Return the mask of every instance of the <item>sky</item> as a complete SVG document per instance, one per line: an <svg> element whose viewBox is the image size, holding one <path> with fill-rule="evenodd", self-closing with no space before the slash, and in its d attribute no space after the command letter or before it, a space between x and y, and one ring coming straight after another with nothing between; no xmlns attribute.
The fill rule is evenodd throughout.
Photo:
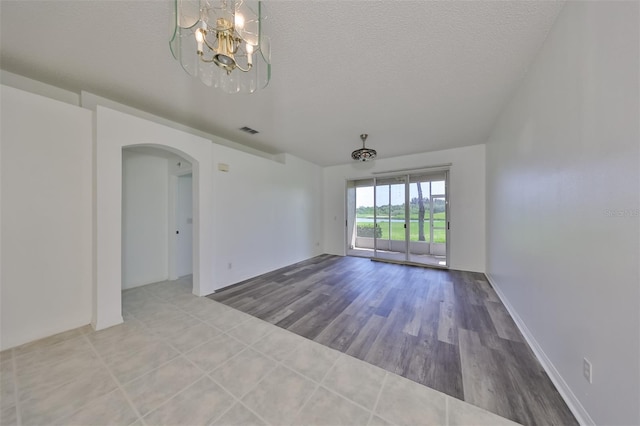
<svg viewBox="0 0 640 426"><path fill-rule="evenodd" d="M404 183L392 185L382 185L377 187L377 201L379 206L387 204L389 199L389 189L391 189L391 205L399 205L404 203ZM372 185L371 187L360 187L356 188L356 207L372 207L374 202L374 193ZM433 194L444 194L444 181L431 182ZM413 182L410 186L410 194L409 199L418 197L417 185ZM422 182L423 195L425 198L429 196L428 182Z"/></svg>

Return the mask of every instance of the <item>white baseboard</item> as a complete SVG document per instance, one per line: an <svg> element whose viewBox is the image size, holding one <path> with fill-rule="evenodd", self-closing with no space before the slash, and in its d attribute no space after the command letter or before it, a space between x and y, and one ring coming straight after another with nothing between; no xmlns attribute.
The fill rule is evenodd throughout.
<svg viewBox="0 0 640 426"><path fill-rule="evenodd" d="M91 322L92 327L96 331L102 330L116 325L120 324L124 322L123 318L121 314L117 314L110 318L102 318L98 320L94 317Z"/></svg>
<svg viewBox="0 0 640 426"><path fill-rule="evenodd" d="M559 392L565 402L579 423L584 426L595 426L596 424L562 377L551 361L545 353L514 308L501 290L497 282L492 278L490 274L486 273L487 278L523 335L549 377Z"/></svg>

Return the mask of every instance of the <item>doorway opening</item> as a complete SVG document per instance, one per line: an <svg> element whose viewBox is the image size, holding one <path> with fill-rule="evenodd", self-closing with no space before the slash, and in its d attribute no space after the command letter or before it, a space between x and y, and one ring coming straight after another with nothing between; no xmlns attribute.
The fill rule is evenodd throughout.
<svg viewBox="0 0 640 426"><path fill-rule="evenodd" d="M170 202L170 208L174 208L174 219L170 225L170 234L175 240L173 242L175 254L172 255L170 249L170 262L173 258L174 263L173 268L170 265L169 279L173 280L193 275L193 199L192 192L193 184L192 173L178 175L171 179L172 189L175 191L174 202Z"/></svg>
<svg viewBox="0 0 640 426"><path fill-rule="evenodd" d="M193 248L193 191L192 164L184 158L172 152L159 148L147 146L129 147L122 151L122 291L148 284L177 279L184 276L191 277L194 269Z"/></svg>
<svg viewBox="0 0 640 426"><path fill-rule="evenodd" d="M448 170L438 172L389 176L347 181L347 255L368 257L380 260L447 268L449 264L449 237Z"/></svg>

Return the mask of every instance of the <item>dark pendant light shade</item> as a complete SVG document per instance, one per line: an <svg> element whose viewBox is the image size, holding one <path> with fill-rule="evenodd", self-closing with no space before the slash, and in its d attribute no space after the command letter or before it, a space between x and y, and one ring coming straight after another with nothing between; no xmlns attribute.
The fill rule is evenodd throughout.
<svg viewBox="0 0 640 426"><path fill-rule="evenodd" d="M352 152L351 156L353 160L362 161L367 161L375 159L377 155L376 150L365 147L365 142L369 134L361 134L360 137L363 143L363 147Z"/></svg>

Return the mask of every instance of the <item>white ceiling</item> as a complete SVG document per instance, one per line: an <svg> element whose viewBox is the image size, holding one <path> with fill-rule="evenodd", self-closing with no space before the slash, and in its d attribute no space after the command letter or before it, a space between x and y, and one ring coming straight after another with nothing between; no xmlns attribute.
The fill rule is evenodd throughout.
<svg viewBox="0 0 640 426"><path fill-rule="evenodd" d="M497 117L529 67L561 8L562 2L544 1L268 1L268 31L272 39L273 79L266 89L251 95L229 95L207 87L185 73L173 58L168 47L171 2L165 0L145 1L0 1L1 68L74 91L85 90L269 153L287 152L320 165L348 164L351 151L361 147L360 133L370 133L367 146L377 149L379 158L485 143ZM237 130L246 125L261 132L252 136Z"/></svg>

